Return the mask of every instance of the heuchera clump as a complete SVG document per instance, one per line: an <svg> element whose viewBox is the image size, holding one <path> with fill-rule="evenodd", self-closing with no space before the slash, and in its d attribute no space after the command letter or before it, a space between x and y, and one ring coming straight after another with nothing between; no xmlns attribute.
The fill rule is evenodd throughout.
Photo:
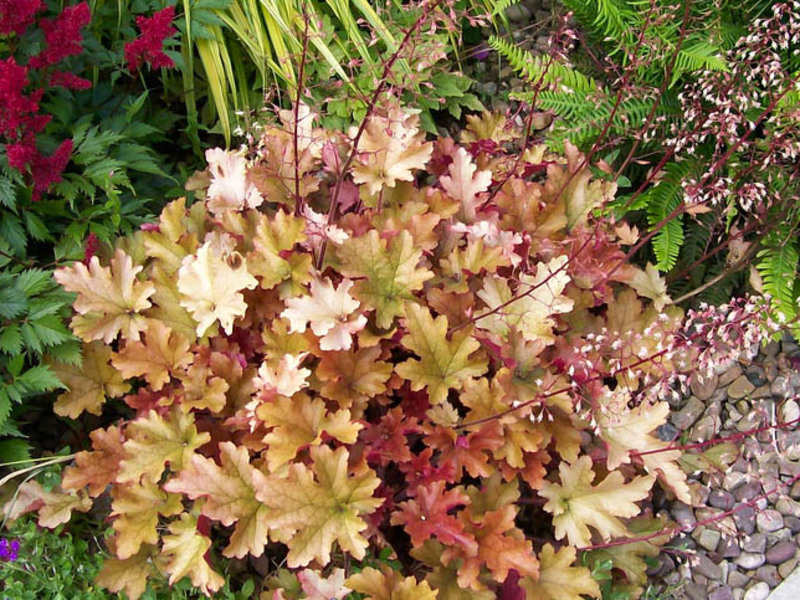
<svg viewBox="0 0 800 600"><path fill-rule="evenodd" d="M677 332L682 319L655 270L628 266L621 245L635 244L637 232L594 215L615 193L615 185L593 175L573 147L561 158L538 146L518 151L519 132L501 116L471 117L459 143L449 138L426 142L417 117L397 106L370 117L363 129L346 134L318 129L307 106L281 112L282 125L265 128L252 153L209 150L209 168L191 181L201 198L189 207L183 198L166 205L157 222L87 261L56 270L56 279L76 296L72 329L84 342L83 367L53 366L68 389L54 404L59 416L100 415L111 397L127 405L129 417L91 434L91 449L79 453L63 475L62 489L46 491L33 481L22 485L17 502L4 509L13 517L36 509L41 525L52 527L109 496L114 533L98 584L138 599L150 577L167 576L171 584L186 576L208 596L222 586L218 561L267 554L289 570L265 583L265 598L342 597L353 589L373 598L495 598L501 588L525 590L530 598L576 599L601 593L577 551L665 526L644 508L655 484L687 503L693 501L675 450L653 433L667 418L663 381L693 359ZM654 555L665 536L605 550L634 596L644 582L644 557ZM347 578L344 555L360 560L388 546L413 570L405 574L369 568Z"/></svg>

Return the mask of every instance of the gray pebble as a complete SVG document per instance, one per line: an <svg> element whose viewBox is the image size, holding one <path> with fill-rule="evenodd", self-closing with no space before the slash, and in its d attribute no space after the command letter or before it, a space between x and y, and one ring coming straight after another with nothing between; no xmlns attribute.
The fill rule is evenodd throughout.
<svg viewBox="0 0 800 600"><path fill-rule="evenodd" d="M746 570L758 568L765 563L765 559L764 554L744 552L734 560L734 563Z"/></svg>
<svg viewBox="0 0 800 600"><path fill-rule="evenodd" d="M758 365L754 364L745 369L745 374L748 379L754 386L758 387L763 385L767 383L766 373L762 367Z"/></svg>
<svg viewBox="0 0 800 600"><path fill-rule="evenodd" d="M737 489L734 493L735 500L738 502L746 502L752 500L761 494L761 483L754 481L749 481Z"/></svg>
<svg viewBox="0 0 800 600"><path fill-rule="evenodd" d="M741 555L741 550L735 538L724 536L720 541L716 550L720 557L724 559L735 558Z"/></svg>
<svg viewBox="0 0 800 600"><path fill-rule="evenodd" d="M711 491L708 497L708 504L712 506L726 511L731 509L734 505L736 500L733 495L729 491L722 489L716 489Z"/></svg>
<svg viewBox="0 0 800 600"><path fill-rule="evenodd" d="M786 527L790 530L793 535L800 532L800 518L792 516L786 516L784 519L784 523Z"/></svg>
<svg viewBox="0 0 800 600"><path fill-rule="evenodd" d="M755 390L755 386L746 378L748 377L742 375L733 381L727 388L728 397L733 400L739 400L749 396L751 392Z"/></svg>
<svg viewBox="0 0 800 600"><path fill-rule="evenodd" d="M717 389L719 379L717 375L713 374L709 376L696 372L692 377L690 387L692 394L702 401L709 400Z"/></svg>
<svg viewBox="0 0 800 600"><path fill-rule="evenodd" d="M766 561L770 564L777 565L787 561L793 558L796 550L796 545L791 541L784 541L778 543L767 550L765 556Z"/></svg>
<svg viewBox="0 0 800 600"><path fill-rule="evenodd" d="M784 527L782 514L775 510L769 509L759 513L756 517L757 528L763 532L775 532Z"/></svg>
<svg viewBox="0 0 800 600"><path fill-rule="evenodd" d="M764 565L758 568L755 575L757 579L766 583L772 588L776 587L780 582L777 566L773 565Z"/></svg>
<svg viewBox="0 0 800 600"><path fill-rule="evenodd" d="M697 557L697 561L692 568L692 572L699 574L709 579L716 580L722 580L722 569L704 554L699 554Z"/></svg>
<svg viewBox="0 0 800 600"><path fill-rule="evenodd" d="M691 396L681 410L671 415L670 420L675 427L681 430L686 430L697 421L705 409L705 405L696 396Z"/></svg>
<svg viewBox="0 0 800 600"><path fill-rule="evenodd" d="M744 596L744 600L766 600L770 592L770 588L768 584L764 582L758 582L747 590Z"/></svg>
<svg viewBox="0 0 800 600"><path fill-rule="evenodd" d="M754 553L763 553L766 548L766 534L762 533L754 533L753 535L745 536L741 542L741 547L745 552Z"/></svg>
<svg viewBox="0 0 800 600"><path fill-rule="evenodd" d="M756 517L754 508L747 506L734 513L734 520L739 531L740 532L747 535L751 534L755 531L756 525Z"/></svg>
<svg viewBox="0 0 800 600"><path fill-rule="evenodd" d="M732 588L744 588L750 581L750 577L749 577L740 571L734 570L729 572L727 580L728 585Z"/></svg>
<svg viewBox="0 0 800 600"><path fill-rule="evenodd" d="M675 502L671 509L671 514L676 523L682 527L689 527L694 525L697 521L691 508L686 504L679 502Z"/></svg>
<svg viewBox="0 0 800 600"><path fill-rule="evenodd" d="M712 591L708 596L708 600L734 600L733 592L731 588L727 586L722 586Z"/></svg>

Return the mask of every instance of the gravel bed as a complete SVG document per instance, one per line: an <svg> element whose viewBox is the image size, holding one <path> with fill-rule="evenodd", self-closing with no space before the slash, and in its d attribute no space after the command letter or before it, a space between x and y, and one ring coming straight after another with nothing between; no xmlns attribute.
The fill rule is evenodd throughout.
<svg viewBox="0 0 800 600"><path fill-rule="evenodd" d="M734 459L728 468L688 477L696 486L698 497L694 507L661 498L659 508L678 524L687 526L688 531L667 544L672 550L660 554L658 567L649 570L650 580L660 583L664 592L677 600L765 600L773 589L793 572L800 562L800 432L795 425L777 428L770 425L800 420L800 407L797 394L800 390L800 349L795 341L787 338L780 343L772 342L753 356L719 368L711 379L692 381L690 395L676 402L669 422L659 429L660 438L689 444L733 436Z"/></svg>

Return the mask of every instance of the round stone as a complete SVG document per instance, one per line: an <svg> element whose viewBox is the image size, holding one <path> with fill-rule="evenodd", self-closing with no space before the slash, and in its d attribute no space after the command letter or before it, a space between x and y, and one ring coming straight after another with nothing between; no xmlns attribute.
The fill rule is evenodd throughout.
<svg viewBox="0 0 800 600"><path fill-rule="evenodd" d="M692 566L693 574L699 574L711 580L722 580L722 570L720 566L716 564L704 554L699 554L697 557L697 562Z"/></svg>
<svg viewBox="0 0 800 600"><path fill-rule="evenodd" d="M766 548L766 534L762 533L755 533L745 537L741 542L742 549L746 552L759 554L764 552Z"/></svg>
<svg viewBox="0 0 800 600"><path fill-rule="evenodd" d="M718 376L714 374L710 376L695 372L692 376L690 387L693 394L701 401L705 401L711 398L718 386Z"/></svg>
<svg viewBox="0 0 800 600"><path fill-rule="evenodd" d="M722 489L716 489L711 491L707 501L710 506L728 511L735 505L735 498L730 492Z"/></svg>
<svg viewBox="0 0 800 600"><path fill-rule="evenodd" d="M755 569L764 564L765 558L763 554L759 553L744 552L734 560L734 563L744 569Z"/></svg>
<svg viewBox="0 0 800 600"><path fill-rule="evenodd" d="M793 558L797 547L792 541L784 541L776 544L767 550L765 556L766 562L773 565L777 565L787 561Z"/></svg>
<svg viewBox="0 0 800 600"><path fill-rule="evenodd" d="M764 565L758 568L755 575L757 579L766 583L772 588L776 587L780 583L780 579L778 576L778 570L776 565Z"/></svg>
<svg viewBox="0 0 800 600"><path fill-rule="evenodd" d="M800 417L800 406L794 399L788 399L783 403L779 409L778 414L781 422L786 423L797 421Z"/></svg>
<svg viewBox="0 0 800 600"><path fill-rule="evenodd" d="M755 390L755 386L748 380L746 376L741 375L730 384L727 389L728 397L733 400L739 400L749 396L749 394Z"/></svg>
<svg viewBox="0 0 800 600"><path fill-rule="evenodd" d="M784 526L782 515L778 511L771 509L760 512L756 517L756 522L758 530L764 532L773 532L783 528Z"/></svg>
<svg viewBox="0 0 800 600"><path fill-rule="evenodd" d="M744 600L766 600L770 592L770 588L768 584L764 582L758 582L751 587L747 590L744 596Z"/></svg>
<svg viewBox="0 0 800 600"><path fill-rule="evenodd" d="M721 538L721 533L713 529L704 528L696 539L699 545L707 550L712 551L716 550Z"/></svg>
<svg viewBox="0 0 800 600"><path fill-rule="evenodd" d="M708 596L708 600L734 600L733 590L728 586L722 586L712 591Z"/></svg>
<svg viewBox="0 0 800 600"><path fill-rule="evenodd" d="M780 497L775 505L775 509L781 514L785 516L800 517L800 503L787 497Z"/></svg>
<svg viewBox="0 0 800 600"><path fill-rule="evenodd" d="M783 375L779 375L771 384L771 391L774 396L785 398L791 396L793 392L793 388L790 383L789 378Z"/></svg>

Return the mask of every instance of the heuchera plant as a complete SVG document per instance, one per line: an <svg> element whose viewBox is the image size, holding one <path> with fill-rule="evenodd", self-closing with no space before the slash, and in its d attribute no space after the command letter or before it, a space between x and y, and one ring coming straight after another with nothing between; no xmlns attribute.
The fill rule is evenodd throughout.
<svg viewBox="0 0 800 600"><path fill-rule="evenodd" d="M519 130L499 116L471 117L459 144L448 137L427 143L416 116L395 106L373 115L347 135L314 127L314 114L303 104L281 113L282 125L266 128L254 153L208 150L208 169L191 181L203 199L188 207L182 198L167 205L157 222L88 261L57 270L56 279L76 296L72 329L84 342L83 366L53 366L69 389L54 404L59 416L100 415L111 397L129 406L129 417L91 434L91 449L81 452L63 474L62 489L46 491L35 481L26 482L5 510L10 518L36 510L42 526L53 527L108 497L114 532L98 584L138 599L149 577L188 578L208 596L223 584L216 547L230 560L266 554L289 569L267 582L263 598L342 597L353 590L372 598L494 598L504 586L533 598L574 599L601 594L576 552L604 544L634 595L644 581L645 557L657 553L657 536L621 549L608 543L637 533L665 525L644 513L643 504L657 483L686 503L693 501L675 450L653 434L667 416L667 376L690 365L691 353L680 346L681 311L670 304L656 271L627 266L621 244L634 244L635 231L591 216L616 192L613 184L593 177L574 147L562 158L539 146L518 151ZM389 546L409 568L409 574L368 568L347 578L345 555L360 560Z"/></svg>

